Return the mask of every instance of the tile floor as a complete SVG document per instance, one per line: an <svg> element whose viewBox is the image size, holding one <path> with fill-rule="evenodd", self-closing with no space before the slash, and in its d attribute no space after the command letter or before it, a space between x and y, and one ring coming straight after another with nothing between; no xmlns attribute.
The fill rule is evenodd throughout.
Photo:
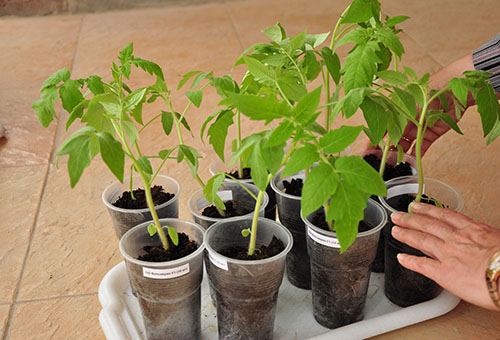
<svg viewBox="0 0 500 340"><path fill-rule="evenodd" d="M291 35L306 29L314 34L331 31L333 23L347 4L346 0L275 1L248 0L203 5L120 11L97 14L26 18L0 17L0 45L2 49L0 61L0 120L6 128L7 140L0 140L0 191L3 205L0 226L0 334L4 340L33 339L104 339L97 317L100 310L97 294L100 279L121 259L109 217L101 201L101 191L114 180L102 163L94 162L85 172L76 188L71 191L63 159L56 165L54 153L67 133L64 128L64 119L47 129L41 128L30 105L38 98L42 81L59 68L66 67L76 76L107 74L109 66L121 48L133 40L137 56L153 60L163 67L171 84L178 80L177 75L195 69L212 70L219 75L229 72L233 61L246 47L267 38L259 31L280 21ZM500 7L498 0L445 0L439 1L383 0L382 10L388 15L408 15L412 18L403 24L402 40L407 52L403 62L420 73L431 72L471 51L499 31L498 14ZM471 108L460 124L466 136L449 133L432 147L425 158L427 175L441 179L455 186L466 199L464 212L474 218L500 227L499 201L496 195L500 185L497 167L500 163L500 141L485 147L476 110ZM442 317L377 337L377 339L498 339L500 332L500 314L485 311L463 302L456 309ZM185 166L172 164L167 174L178 179L182 186L180 217L190 218L186 208L187 198L198 188L186 173ZM217 98L208 92L201 109L190 113L189 119L195 132L199 130L204 119L216 106ZM156 128L142 142L148 147L169 145ZM201 164L206 166L214 153L191 136L187 142L199 148L205 158ZM246 134L257 128L258 124L246 124ZM205 167L201 175L207 179L209 173ZM180 97L175 104L182 105L185 101ZM361 150L361 142L354 150ZM358 114L353 120L361 121Z"/></svg>

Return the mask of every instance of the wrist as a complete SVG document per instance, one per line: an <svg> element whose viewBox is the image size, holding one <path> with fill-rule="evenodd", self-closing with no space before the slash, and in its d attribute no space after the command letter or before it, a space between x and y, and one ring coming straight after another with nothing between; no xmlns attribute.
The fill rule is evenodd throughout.
<svg viewBox="0 0 500 340"><path fill-rule="evenodd" d="M500 310L500 284L499 286L500 280L500 250L492 255L489 260L486 268L485 275L486 282L489 294L492 301L496 308Z"/></svg>

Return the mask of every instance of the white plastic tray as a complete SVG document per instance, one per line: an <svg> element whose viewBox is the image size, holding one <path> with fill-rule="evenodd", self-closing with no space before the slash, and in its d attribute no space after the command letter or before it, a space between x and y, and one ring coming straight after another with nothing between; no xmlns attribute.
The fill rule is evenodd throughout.
<svg viewBox="0 0 500 340"><path fill-rule="evenodd" d="M387 332L430 319L447 313L458 305L460 299L447 291L443 291L439 296L432 300L409 307L403 308L397 306L388 301L383 292L383 274L372 273L366 303L364 320L332 330L320 326L314 319L312 314L311 291L297 288L291 285L285 277L280 288L275 324L274 335L275 340L285 339L289 340L296 339L324 340L333 338L342 340L363 339ZM102 308L99 317L100 323L105 335L108 340L145 340L143 329L143 324L137 299L131 293L125 262L121 262L109 271L102 280L99 289L99 298ZM217 340L217 333L216 312L209 296L208 284L205 278L202 283L202 340Z"/></svg>

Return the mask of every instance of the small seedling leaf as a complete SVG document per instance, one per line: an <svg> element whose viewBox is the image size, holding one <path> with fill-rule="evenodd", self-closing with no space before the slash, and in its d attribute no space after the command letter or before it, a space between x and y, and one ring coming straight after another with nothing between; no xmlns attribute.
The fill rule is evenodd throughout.
<svg viewBox="0 0 500 340"><path fill-rule="evenodd" d="M154 236L157 232L157 228L156 228L155 224L152 223L148 225L147 229L150 236Z"/></svg>
<svg viewBox="0 0 500 340"><path fill-rule="evenodd" d="M172 242L175 246L178 246L179 242L179 239L178 234L175 228L167 226L167 231L170 238Z"/></svg>

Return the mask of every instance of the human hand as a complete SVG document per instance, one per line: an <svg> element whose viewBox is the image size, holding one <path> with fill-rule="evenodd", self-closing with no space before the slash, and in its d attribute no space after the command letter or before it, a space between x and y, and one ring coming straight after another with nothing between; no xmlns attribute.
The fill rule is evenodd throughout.
<svg viewBox="0 0 500 340"><path fill-rule="evenodd" d="M485 279L485 272L488 261L493 254L500 249L500 230L482 223L476 222L460 213L426 204L418 203L412 203L413 213L396 212L391 215L391 219L396 225L392 230L393 237L400 241L420 250L430 257L419 257L406 254L398 254L398 261L403 267L417 272L432 279L444 288L466 301L491 310L499 310L490 298Z"/></svg>

